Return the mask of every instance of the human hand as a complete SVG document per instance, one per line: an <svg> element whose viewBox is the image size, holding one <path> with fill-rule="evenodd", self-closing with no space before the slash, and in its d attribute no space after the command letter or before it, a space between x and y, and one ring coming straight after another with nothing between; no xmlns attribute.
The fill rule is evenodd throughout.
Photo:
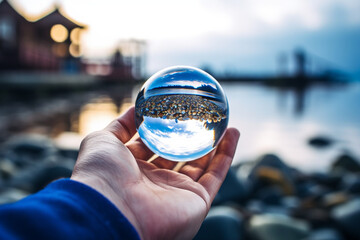
<svg viewBox="0 0 360 240"><path fill-rule="evenodd" d="M177 163L158 157L151 162L147 162L154 154L145 145L140 138L132 139L136 132L134 117L134 106L127 111L127 112L111 123L103 130L88 135L82 142L78 158L71 179L81 182L97 190L110 200L127 218L134 226L142 239L190 239L194 237L207 214L212 202L222 183L231 164L239 136L237 129L228 128L217 148L202 158L187 163L177 172L172 170Z"/></svg>

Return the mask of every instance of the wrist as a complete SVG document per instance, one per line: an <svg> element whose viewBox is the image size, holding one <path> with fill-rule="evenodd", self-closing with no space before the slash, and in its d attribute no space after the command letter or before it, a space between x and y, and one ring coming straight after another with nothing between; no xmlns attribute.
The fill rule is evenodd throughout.
<svg viewBox="0 0 360 240"><path fill-rule="evenodd" d="M144 239L143 232L138 221L135 216L132 212L130 207L123 198L124 194L122 192L114 191L110 184L104 180L100 178L96 178L93 176L89 177L83 176L76 176L71 176L71 180L77 181L86 185L90 187L95 190L111 202L126 218L130 222L137 232L141 239Z"/></svg>

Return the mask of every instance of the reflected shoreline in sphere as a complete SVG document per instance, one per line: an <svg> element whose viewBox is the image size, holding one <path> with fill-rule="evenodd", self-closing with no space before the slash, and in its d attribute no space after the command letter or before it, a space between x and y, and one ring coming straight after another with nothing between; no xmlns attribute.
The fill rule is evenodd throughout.
<svg viewBox="0 0 360 240"><path fill-rule="evenodd" d="M145 83L136 100L135 112L136 126L140 136L144 143L156 154L167 159L177 161L188 161L196 159L211 151L216 145L221 138L226 129L228 121L228 103L220 85L213 77L199 69L188 67L172 67L159 72L154 75Z"/></svg>

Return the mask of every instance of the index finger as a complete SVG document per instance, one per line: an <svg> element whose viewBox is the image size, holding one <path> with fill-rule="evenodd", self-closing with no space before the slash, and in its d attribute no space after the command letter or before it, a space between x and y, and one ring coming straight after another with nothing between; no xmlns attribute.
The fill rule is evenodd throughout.
<svg viewBox="0 0 360 240"><path fill-rule="evenodd" d="M126 143L127 142L133 137L136 132L135 119L135 110L134 106L131 106L126 112L116 119L111 122L104 130L109 131L115 135L122 143Z"/></svg>
<svg viewBox="0 0 360 240"><path fill-rule="evenodd" d="M209 194L211 201L213 200L221 185L224 180L227 173L231 165L233 157L234 156L237 144L240 134L238 130L233 128L229 128L226 132L222 140L216 150L215 156L210 163L204 174L200 177L198 181L206 190Z"/></svg>

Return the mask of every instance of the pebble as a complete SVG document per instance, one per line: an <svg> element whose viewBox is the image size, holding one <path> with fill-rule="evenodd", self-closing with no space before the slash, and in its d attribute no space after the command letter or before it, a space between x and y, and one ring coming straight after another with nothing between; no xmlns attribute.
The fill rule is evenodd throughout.
<svg viewBox="0 0 360 240"><path fill-rule="evenodd" d="M353 158L350 154L343 154L335 160L329 172L303 173L289 166L274 154L266 154L255 161L243 163L231 167L214 201L210 211L194 240L224 239L289 240L333 240L360 239L360 175L360 166L357 159ZM16 201L42 188L50 182L58 178L70 176L77 154L75 150L68 152L62 151L47 138L41 138L30 136L15 138L4 144L0 152L0 204ZM204 121L215 121L211 114L217 118L221 115L221 110L207 99L195 96L182 96L171 95L161 101L161 107L152 102L144 111L154 116L181 121L187 116ZM197 103L186 108L186 101L196 101ZM161 108L163 112L158 115L157 108ZM200 115L196 112L200 109L204 115Z"/></svg>
<svg viewBox="0 0 360 240"><path fill-rule="evenodd" d="M298 208L300 205L300 199L298 197L294 196L289 196L282 198L282 203L281 205L285 206L287 209L292 210Z"/></svg>
<svg viewBox="0 0 360 240"><path fill-rule="evenodd" d="M351 174L346 175L348 176L344 176L343 181L343 188L350 194L355 194L359 195L360 193L360 177L359 175Z"/></svg>
<svg viewBox="0 0 360 240"><path fill-rule="evenodd" d="M22 134L13 137L3 145L4 150L3 154L5 158L11 161L18 167L27 167L36 164L40 162L49 160L52 157L57 155L58 151L51 139L41 135L35 134Z"/></svg>
<svg viewBox="0 0 360 240"><path fill-rule="evenodd" d="M346 193L342 191L340 192L335 192L329 193L324 196L322 202L323 202L323 206L329 208L339 205L343 203L345 203L350 200L350 196Z"/></svg>
<svg viewBox="0 0 360 240"><path fill-rule="evenodd" d="M70 177L74 166L77 154L77 153L67 155L62 154L61 149L57 147L53 141L47 137L35 134L22 134L13 137L3 144L0 153L1 158L0 161L0 201L3 203L15 201L29 194L39 191L49 183L59 178Z"/></svg>
<svg viewBox="0 0 360 240"><path fill-rule="evenodd" d="M156 118L171 119L175 119L176 121L195 120L205 121L209 123L214 123L219 122L227 118L227 117L223 109L216 104L206 98L197 95L175 94L173 95L166 95L154 96L150 97L144 101L137 104L140 104L136 107L137 111L136 114L139 116L144 116Z"/></svg>
<svg viewBox="0 0 360 240"><path fill-rule="evenodd" d="M328 147L332 145L334 141L330 138L325 136L315 136L317 137L313 137L308 140L308 144L314 147L321 148L323 148Z"/></svg>
<svg viewBox="0 0 360 240"><path fill-rule="evenodd" d="M350 238L355 239L360 239L360 229L359 225L360 221L360 198L356 198L344 204L340 205L336 207L332 210L331 215L334 220L339 227L345 232L349 235Z"/></svg>
<svg viewBox="0 0 360 240"><path fill-rule="evenodd" d="M13 188L8 188L10 189L3 190L0 195L0 205L3 204L15 202L22 199L23 198L29 195L30 193L19 189Z"/></svg>
<svg viewBox="0 0 360 240"><path fill-rule="evenodd" d="M304 221L298 220L287 216L276 214L263 214L259 215L256 215L251 218L249 222L249 231L256 239L261 240L302 240L307 237L310 233L310 228L309 224Z"/></svg>
<svg viewBox="0 0 360 240"><path fill-rule="evenodd" d="M283 192L279 187L275 186L271 186L260 189L256 194L256 198L261 200L264 203L270 205L281 205L282 200L283 196Z"/></svg>
<svg viewBox="0 0 360 240"><path fill-rule="evenodd" d="M267 154L260 158L252 169L249 175L249 179L254 182L255 188L261 188L264 186L264 182L270 183L270 184L279 186L282 190L284 195L291 195L295 193L295 187L293 183L292 174L291 169L274 154Z"/></svg>
<svg viewBox="0 0 360 240"><path fill-rule="evenodd" d="M322 228L324 229L319 229L312 232L311 232L310 236L303 240L344 240L344 239L338 230L337 230L333 228Z"/></svg>
<svg viewBox="0 0 360 240"><path fill-rule="evenodd" d="M333 162L333 163L331 167L331 172L340 174L347 173L360 173L360 164L354 157L349 154L344 154L340 156Z"/></svg>
<svg viewBox="0 0 360 240"><path fill-rule="evenodd" d="M248 186L244 180L238 179L236 175L236 171L232 168L230 168L230 169L213 203L213 205L217 205L231 201L236 202L242 202L247 199L249 195L249 191Z"/></svg>
<svg viewBox="0 0 360 240"><path fill-rule="evenodd" d="M209 240L240 240L244 239L244 221L242 215L235 209L231 207L227 206L218 206L212 208L209 212L198 232L194 239L195 240L200 240L204 239Z"/></svg>

